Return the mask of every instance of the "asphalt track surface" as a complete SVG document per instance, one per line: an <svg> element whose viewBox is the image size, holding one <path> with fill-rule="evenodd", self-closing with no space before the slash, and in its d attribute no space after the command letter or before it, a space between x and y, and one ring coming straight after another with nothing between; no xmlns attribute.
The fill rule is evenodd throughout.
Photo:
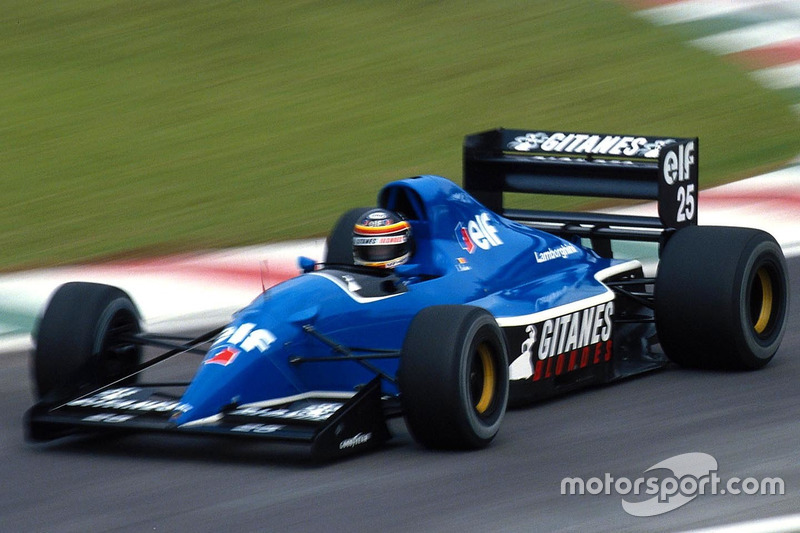
<svg viewBox="0 0 800 533"><path fill-rule="evenodd" d="M488 449L476 452L430 452L415 445L400 421L392 422L393 440L377 452L327 464L316 464L298 449L235 441L147 435L113 439L76 439L35 446L24 441L21 417L32 401L27 353L7 353L0 368L0 463L2 467L0 502L0 531L363 531L673 531L797 513L800 508L800 387L800 358L800 314L797 297L800 284L800 257L789 261L794 304L786 337L776 359L762 371L747 373L700 372L672 368L614 385L593 389L508 413L498 438ZM620 494L561 495L562 478L644 477L648 468L665 459L688 452L705 452L717 459L721 479L780 477L785 481L785 495L703 495L667 514L645 518L629 516L622 508Z"/></svg>

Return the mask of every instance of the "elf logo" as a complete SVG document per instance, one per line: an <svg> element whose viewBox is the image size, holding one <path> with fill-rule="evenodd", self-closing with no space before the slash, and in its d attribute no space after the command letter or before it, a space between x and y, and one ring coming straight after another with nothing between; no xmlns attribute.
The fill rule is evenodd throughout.
<svg viewBox="0 0 800 533"><path fill-rule="evenodd" d="M222 366L226 366L230 364L235 360L239 353L238 349L229 346L225 346L222 350L218 352L213 356L205 360L204 364L218 364Z"/></svg>
<svg viewBox="0 0 800 533"><path fill-rule="evenodd" d="M216 364L227 366L235 361L241 351L248 352L255 350L264 353L276 339L273 333L265 329L255 329L256 323L245 323L238 326L231 326L222 331L209 352L210 357L204 360L204 364Z"/></svg>
<svg viewBox="0 0 800 533"><path fill-rule="evenodd" d="M455 236L461 247L470 254L474 253L477 248L487 250L495 246L499 246L504 243L497 235L498 231L491 223L489 214L486 212L482 212L472 219L465 225L459 222L455 229Z"/></svg>
<svg viewBox="0 0 800 533"><path fill-rule="evenodd" d="M695 149L694 142L687 142L689 143L677 145L677 151L673 148L665 153L664 161L662 170L664 181L670 186L677 182L685 182L690 180L690 171L695 162L694 153Z"/></svg>

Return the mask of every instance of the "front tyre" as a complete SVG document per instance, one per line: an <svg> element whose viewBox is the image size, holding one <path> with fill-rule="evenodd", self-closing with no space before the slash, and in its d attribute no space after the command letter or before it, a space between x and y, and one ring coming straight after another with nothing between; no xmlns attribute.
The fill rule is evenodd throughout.
<svg viewBox="0 0 800 533"><path fill-rule="evenodd" d="M785 331L788 314L789 290L785 258L777 242L766 232L749 228L692 226L680 230L668 241L660 260L655 288L655 313L658 336L667 357L682 366L708 368L757 369L767 364L777 351Z"/></svg>
<svg viewBox="0 0 800 533"><path fill-rule="evenodd" d="M138 311L128 295L119 288L95 283L72 282L60 286L52 296L39 324L33 356L33 372L37 395L40 400L58 400L83 388L100 386L130 374L139 366L141 358L141 346L130 343L126 338L141 331Z"/></svg>
<svg viewBox="0 0 800 533"><path fill-rule="evenodd" d="M425 447L439 449L476 449L487 446L497 434L507 406L509 391L507 351L503 334L495 319L488 311L475 307L455 305L431 306L419 312L412 321L402 348L398 378L402 404L407 425L414 438Z"/></svg>

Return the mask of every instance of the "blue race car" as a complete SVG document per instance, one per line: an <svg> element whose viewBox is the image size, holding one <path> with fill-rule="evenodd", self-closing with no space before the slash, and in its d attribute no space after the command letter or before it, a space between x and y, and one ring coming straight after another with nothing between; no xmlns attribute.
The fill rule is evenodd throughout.
<svg viewBox="0 0 800 533"><path fill-rule="evenodd" d="M342 216L330 235L324 263L300 258L303 273L264 292L234 316L231 324L191 339L143 333L134 302L119 288L89 283L68 283L55 291L39 323L32 363L38 401L26 414L27 436L38 442L72 434L146 431L177 434L223 435L309 444L314 455L331 457L373 447L390 437L386 419L402 416L415 440L429 448L479 448L487 445L498 432L507 406L525 404L561 393L662 368L671 361L686 367L754 369L765 366L777 351L786 326L788 302L787 268L780 247L769 234L754 229L697 226L698 140L598 134L498 129L466 137L464 148L464 189L439 176L420 176L389 183L378 194L377 207L352 209ZM658 200L659 217L537 211L507 208L503 201L507 193L560 194ZM204 357L191 381L145 380L149 372L174 357L194 352ZM613 257L620 240L659 243L658 276L646 278L640 261ZM144 356L143 345L163 348L164 354Z"/></svg>

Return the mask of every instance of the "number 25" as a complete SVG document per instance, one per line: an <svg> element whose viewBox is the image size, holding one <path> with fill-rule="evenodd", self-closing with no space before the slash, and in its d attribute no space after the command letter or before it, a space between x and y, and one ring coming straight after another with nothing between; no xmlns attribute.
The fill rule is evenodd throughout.
<svg viewBox="0 0 800 533"><path fill-rule="evenodd" d="M679 187L677 191L677 198L679 205L677 215L677 222L683 222L693 219L695 214L695 202L694 191L695 187L693 183L688 185Z"/></svg>

